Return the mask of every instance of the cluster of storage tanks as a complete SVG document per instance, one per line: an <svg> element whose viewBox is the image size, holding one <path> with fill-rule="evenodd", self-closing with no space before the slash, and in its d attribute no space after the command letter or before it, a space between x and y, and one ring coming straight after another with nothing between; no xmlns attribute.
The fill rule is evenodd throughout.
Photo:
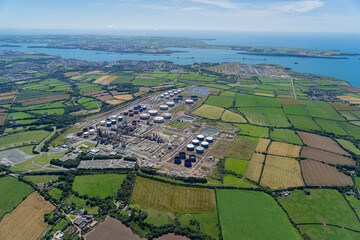
<svg viewBox="0 0 360 240"><path fill-rule="evenodd" d="M168 99L173 98L179 94L182 93L183 89L178 89L176 90L171 90L160 95L160 98Z"/></svg>
<svg viewBox="0 0 360 240"><path fill-rule="evenodd" d="M95 128L93 127L86 127L84 128L83 129L81 133L81 131L77 133L77 136L79 136L83 135L84 138L89 137L89 135L94 135L95 133Z"/></svg>
<svg viewBox="0 0 360 240"><path fill-rule="evenodd" d="M192 140L192 142L186 146L187 151L195 151L200 154L204 153L205 149L207 149L209 146L211 142L212 144L214 140L213 137L206 137L206 139L204 135L197 135L197 138Z"/></svg>
<svg viewBox="0 0 360 240"><path fill-rule="evenodd" d="M180 152L179 155L174 157L174 163L178 165L179 165L183 162L181 161L184 160L184 166L187 167L192 167L192 163L195 162L196 162L196 155L189 155L188 159L185 152Z"/></svg>

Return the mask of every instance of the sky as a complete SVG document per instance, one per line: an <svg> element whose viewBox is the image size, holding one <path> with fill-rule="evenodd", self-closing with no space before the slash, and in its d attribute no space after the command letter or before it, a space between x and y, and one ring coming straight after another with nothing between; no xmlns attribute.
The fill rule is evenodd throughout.
<svg viewBox="0 0 360 240"><path fill-rule="evenodd" d="M40 29L66 29L91 31L96 29L108 32L122 30L144 30L148 29L154 31L167 30L241 31L264 32L338 32L360 33L360 0L240 0L0 0L0 30Z"/></svg>

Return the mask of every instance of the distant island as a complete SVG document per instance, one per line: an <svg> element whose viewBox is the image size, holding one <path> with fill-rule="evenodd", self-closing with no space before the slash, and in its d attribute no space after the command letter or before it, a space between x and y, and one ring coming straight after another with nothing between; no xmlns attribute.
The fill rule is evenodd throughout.
<svg viewBox="0 0 360 240"><path fill-rule="evenodd" d="M165 54L169 54L176 53L181 51L169 49L170 48L188 48L211 49L226 49L230 50L241 51L239 54L271 56L282 56L303 57L318 58L345 59L349 56L360 55L357 53L352 53L342 52L338 50L321 50L298 48L278 47L256 46L230 45L224 45L210 44L205 42L206 39L185 38L175 37L161 37L131 36L116 36L94 35L55 35L33 36L8 36L0 36L0 42L4 42L0 46L5 47L18 47L13 43L23 43L46 44L42 46L28 46L28 48L45 48L68 49L94 50L99 51L124 53Z"/></svg>
<svg viewBox="0 0 360 240"><path fill-rule="evenodd" d="M21 47L21 45L11 44L1 44L0 42L0 47Z"/></svg>

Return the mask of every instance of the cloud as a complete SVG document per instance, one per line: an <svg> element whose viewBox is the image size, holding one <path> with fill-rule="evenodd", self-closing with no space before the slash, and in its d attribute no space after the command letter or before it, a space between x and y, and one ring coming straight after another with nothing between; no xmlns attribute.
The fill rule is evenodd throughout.
<svg viewBox="0 0 360 240"><path fill-rule="evenodd" d="M189 11L193 11L202 10L202 8L196 7L184 7L186 8L182 8L182 10Z"/></svg>
<svg viewBox="0 0 360 240"><path fill-rule="evenodd" d="M292 2L278 3L282 5L273 8L273 10L276 10L282 12L297 12L301 13L310 11L323 6L324 4L325 3L319 0L308 0L306 1L300 1Z"/></svg>
<svg viewBox="0 0 360 240"><path fill-rule="evenodd" d="M190 0L193 2L202 4L213 5L218 7L230 9L233 8L237 8L237 6L229 1L225 0Z"/></svg>
<svg viewBox="0 0 360 240"><path fill-rule="evenodd" d="M115 28L115 25L110 25L107 27L111 29Z"/></svg>

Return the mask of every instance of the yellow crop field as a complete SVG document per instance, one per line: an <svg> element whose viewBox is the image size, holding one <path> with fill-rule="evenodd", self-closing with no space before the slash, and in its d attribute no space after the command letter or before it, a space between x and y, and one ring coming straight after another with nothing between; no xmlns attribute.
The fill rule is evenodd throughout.
<svg viewBox="0 0 360 240"><path fill-rule="evenodd" d="M355 97L351 96L347 96L343 95L345 96L338 96L336 97L342 100L346 101L352 104L360 104L360 98Z"/></svg>
<svg viewBox="0 0 360 240"><path fill-rule="evenodd" d="M125 101L119 100L109 100L105 102L109 103L107 104L115 105L119 104Z"/></svg>
<svg viewBox="0 0 360 240"><path fill-rule="evenodd" d="M228 122L242 123L246 123L246 121L244 117L240 115L227 110L226 109L221 118L221 120Z"/></svg>
<svg viewBox="0 0 360 240"><path fill-rule="evenodd" d="M130 100L134 97L130 94L126 94L124 95L117 95L113 97L117 99L120 100Z"/></svg>
<svg viewBox="0 0 360 240"><path fill-rule="evenodd" d="M43 197L37 192L33 192L19 205L9 214L5 215L3 219L0 224L0 239L5 240L29 240L33 239L36 240L46 228L48 225L44 220L44 214L49 213L56 208L49 202L45 201Z"/></svg>
<svg viewBox="0 0 360 240"><path fill-rule="evenodd" d="M117 78L119 76L114 76L106 75L104 76L103 76L94 81L93 83L104 84L109 84Z"/></svg>
<svg viewBox="0 0 360 240"><path fill-rule="evenodd" d="M201 117L212 119L219 119L224 111L224 109L219 107L209 105L205 104L195 110L194 112L193 110L193 114L197 115Z"/></svg>
<svg viewBox="0 0 360 240"><path fill-rule="evenodd" d="M265 166L262 175L260 184L269 187L273 189L287 188L292 187L305 186L301 175L301 171L300 166L298 161L292 158L268 155L266 159Z"/></svg>
<svg viewBox="0 0 360 240"><path fill-rule="evenodd" d="M102 73L102 71L98 70L94 70L96 71L90 71L86 73L82 74L85 75L90 75Z"/></svg>
<svg viewBox="0 0 360 240"><path fill-rule="evenodd" d="M301 146L290 144L279 142L273 141L270 146L268 150L268 153L271 154L289 157L299 157Z"/></svg>
<svg viewBox="0 0 360 240"><path fill-rule="evenodd" d="M257 153L254 153L247 169L245 176L250 179L256 182L258 182L260 177L263 166L264 161L265 159L265 155Z"/></svg>
<svg viewBox="0 0 360 240"><path fill-rule="evenodd" d="M176 186L144 178L138 177L132 194L131 202L158 209L168 211L179 213L195 213L210 212L216 210L216 206L215 193L213 189L185 187Z"/></svg>
<svg viewBox="0 0 360 240"><path fill-rule="evenodd" d="M262 138L261 138L258 143L256 147L255 152L261 153L265 153L267 149L268 145L269 145L271 140L270 139Z"/></svg>

